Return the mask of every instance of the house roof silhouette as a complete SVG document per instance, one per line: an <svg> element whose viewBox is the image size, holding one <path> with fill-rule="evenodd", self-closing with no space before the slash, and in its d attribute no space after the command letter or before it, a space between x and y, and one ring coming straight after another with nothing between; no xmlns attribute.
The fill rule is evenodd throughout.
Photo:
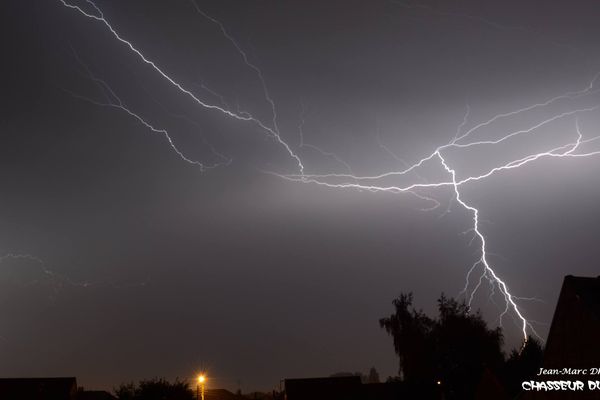
<svg viewBox="0 0 600 400"><path fill-rule="evenodd" d="M0 399L7 400L72 400L76 398L77 392L76 377L61 377L59 378L0 378Z"/></svg>
<svg viewBox="0 0 600 400"><path fill-rule="evenodd" d="M597 342L600 335L600 277L578 277L568 275L564 279L548 337L544 357L543 366L550 369L573 368L588 368L597 366L600 356L600 347Z"/></svg>

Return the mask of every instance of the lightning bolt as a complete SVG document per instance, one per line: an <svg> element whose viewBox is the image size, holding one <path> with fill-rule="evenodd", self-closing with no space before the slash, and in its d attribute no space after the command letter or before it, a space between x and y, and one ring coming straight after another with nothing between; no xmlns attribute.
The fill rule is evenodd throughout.
<svg viewBox="0 0 600 400"><path fill-rule="evenodd" d="M522 330L525 341L527 338L527 332L528 322L521 312L508 288L505 282L501 280L490 266L487 259L486 248L486 243L485 236L481 233L479 225L479 210L462 200L456 179L456 171L448 166L446 161L439 152L436 153L445 169L451 174L453 187L456 196L455 199L459 203L467 210L473 213L473 229L480 241L481 245L481 257L479 261L485 268L485 273L481 276L483 277L489 274L494 281L497 282L500 287L502 293L505 297L506 303L506 308L500 316L500 322L502 321L502 317L509 311L509 304L522 322ZM473 300L471 296L469 303ZM477 289L480 285L478 283Z"/></svg>
<svg viewBox="0 0 600 400"><path fill-rule="evenodd" d="M260 81L265 99L269 103L272 114L272 125L278 136L280 135L277 123L277 115L275 103L269 92L262 70L255 64L250 61L247 54L233 36L228 32L223 23L208 14L201 9L195 0L191 0L197 12L217 26L220 30L222 34L235 48L247 67L254 71ZM288 146L288 151L291 151ZM301 169L303 168L300 162Z"/></svg>
<svg viewBox="0 0 600 400"><path fill-rule="evenodd" d="M237 120L244 121L253 122L275 139L286 151L292 159L296 162L301 173L303 172L304 166L299 157L283 139L279 134L275 121L277 120L274 115L274 126L270 127L257 118L246 112L234 112L222 106L211 104L202 100L160 68L155 62L149 59L129 41L123 38L113 27L108 21L99 7L92 0L86 0L86 3L90 5L97 14L92 14L84 10L79 6L71 4L64 0L58 0L66 7L77 11L82 15L88 18L103 24L117 40L128 47L136 56L153 69L164 79L180 92L187 96L200 106L206 109L220 112L226 116Z"/></svg>
<svg viewBox="0 0 600 400"><path fill-rule="evenodd" d="M479 242L480 256L467 272L465 288L460 293L467 295L472 275L479 265L483 270L474 288L468 295L468 304L470 308L475 294L486 279L492 287L498 287L505 301L505 306L499 317L501 327L503 318L512 311L520 322L520 328L525 342L529 333L539 336L517 303L520 300L532 300L532 298L524 298L513 295L505 281L501 279L489 262L486 239L480 227L480 213L478 209L464 200L459 187L468 183L480 181L498 173L518 168L542 158L578 158L599 155L600 151L576 152L581 146L599 140L599 136L583 139L579 124L579 120L575 117L576 140L542 152L530 154L495 167L480 175L471 175L458 180L456 170L450 166L443 154L445 150L455 148L462 149L483 146L493 146L526 134L533 134L541 127L563 118L597 110L600 106L584 107L556 114L528 128L511 132L495 140L484 140L459 143L483 127L488 126L500 119L518 115L534 109L547 106L560 100L577 98L597 92L592 88L599 75L596 75L587 87L580 91L567 93L521 109L497 115L460 135L461 127L467 124L464 119L453 139L447 144L440 146L426 157L400 171L392 171L372 176L359 176L344 174L298 175L288 175L274 174L282 178L297 182L314 184L332 188L353 189L360 189L376 192L387 192L396 194L412 192L418 189L430 189L450 187L454 194L454 200L473 216L471 230ZM376 181L393 176L404 176L418 169L427 162L439 162L451 179L428 183L410 183L404 186L394 185L376 185ZM375 181L371 184L361 183L365 181Z"/></svg>
<svg viewBox="0 0 600 400"><path fill-rule="evenodd" d="M600 104L555 112L549 117L530 125L526 128L514 130L494 139L475 139L476 134L498 122L551 106L586 98L599 92L593 87L600 74L595 75L583 89L564 93L537 103L511 111L498 114L466 130L471 111L468 105L464 116L449 142L438 147L414 163L405 165L403 169L388 171L375 175L362 176L354 174L350 166L334 154L304 143L302 128L304 121L304 114L299 127L301 138L300 147L312 147L324 156L333 158L345 166L348 173L306 174L303 161L281 135L277 123L277 115L275 103L269 92L262 72L258 66L249 60L247 54L221 22L203 11L195 1L191 0L197 12L207 20L214 24L237 51L245 65L254 72L261 83L264 97L272 112L272 120L268 125L245 111L232 111L222 97L215 92L202 88L221 100L219 104L213 104L200 98L173 78L129 41L121 36L93 1L85 0L92 12L63 0L57 0L64 6L77 12L81 15L104 26L118 42L124 45L145 64L152 68L158 75L180 93L186 96L202 108L221 113L226 117L255 124L267 134L275 139L298 166L299 174L285 174L269 171L265 172L291 182L316 185L332 189L353 190L413 195L423 200L433 202L432 210L441 204L426 194L432 191L442 190L445 194L449 189L452 197L447 212L453 199L470 216L471 226L469 230L474 235L472 241L478 243L478 257L467 271L465 285L461 293L467 299L470 308L476 294L484 282L488 281L493 296L496 289L505 301L499 317L500 326L505 316L510 315L516 320L525 342L529 333L537 335L531 321L526 316L519 302L532 300L532 298L520 297L511 292L507 283L498 274L489 260L488 244L481 226L480 210L466 200L462 190L465 185L485 180L495 175L523 167L538 160L554 158L575 159L600 155L600 150L582 150L583 146L596 142L600 136L585 138L580 129L578 115L600 110ZM561 145L539 152L533 152L492 167L483 173L461 175L448 159L448 151L474 151L496 147L501 144L524 137L537 135L540 129L563 119L573 119L575 123L576 139L567 140ZM164 135L173 150L185 161L203 168L203 163L188 158L178 149L165 129L155 127L126 106L107 83L91 74L88 74L106 95L107 101L101 102L78 95L73 95L100 106L111 107L126 113L152 131ZM436 167L445 177L426 181L420 174L425 167ZM390 149L383 145L378 137L381 148L403 163ZM479 268L481 271L473 284L473 276ZM490 21L477 18L481 22L494 26ZM401 184L389 180L407 180ZM468 15L461 15L466 18L476 18Z"/></svg>
<svg viewBox="0 0 600 400"><path fill-rule="evenodd" d="M87 65L82 62L77 53L73 51L74 56L77 61L85 71L89 79L96 84L100 91L104 94L105 102L98 101L63 88L63 90L75 98L88 102L97 106L114 108L122 111L140 123L152 132L163 135L167 141L170 147L177 155L181 159L187 163L200 167L201 171L214 168L223 164L218 163L211 165L206 165L200 161L194 160L186 156L177 146L167 130L161 128L157 128L150 123L138 114L133 111L128 107L108 84L108 83L94 75ZM213 153L219 157L226 160L225 164L229 164L231 160L227 159L219 153L205 141L205 144L210 147ZM195 123L185 116L175 115L177 117L184 119L193 124Z"/></svg>

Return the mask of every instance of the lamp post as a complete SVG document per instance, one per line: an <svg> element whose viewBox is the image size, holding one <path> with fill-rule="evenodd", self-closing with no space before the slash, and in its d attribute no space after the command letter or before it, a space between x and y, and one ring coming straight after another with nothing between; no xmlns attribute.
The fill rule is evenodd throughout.
<svg viewBox="0 0 600 400"><path fill-rule="evenodd" d="M197 381L198 381L197 388L197 400L204 400L205 389L206 375L202 374L198 376Z"/></svg>

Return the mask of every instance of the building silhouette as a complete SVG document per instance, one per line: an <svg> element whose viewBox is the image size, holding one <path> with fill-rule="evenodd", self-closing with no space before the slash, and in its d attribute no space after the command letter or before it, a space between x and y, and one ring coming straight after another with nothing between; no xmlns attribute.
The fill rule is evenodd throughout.
<svg viewBox="0 0 600 400"><path fill-rule="evenodd" d="M5 400L76 400L77 392L77 385L75 377L61 377L59 378L4 378L0 379L0 399Z"/></svg>
<svg viewBox="0 0 600 400"><path fill-rule="evenodd" d="M600 400L600 390L589 390L588 381L600 381L600 375L590 375L590 368L600 368L600 277L578 277L567 275L564 279L562 287L554 314L544 353L543 364L543 369L559 373L552 373L536 376L535 381L582 381L585 385L585 389L578 391L569 390L537 391L526 391L522 398L539 400L546 399L555 399ZM588 374L575 374L565 373L564 368L574 370L587 370Z"/></svg>
<svg viewBox="0 0 600 400"><path fill-rule="evenodd" d="M116 398L106 391L87 391L82 388L77 388L76 377L58 377L54 378L0 378L0 400L113 400Z"/></svg>
<svg viewBox="0 0 600 400"><path fill-rule="evenodd" d="M412 385L405 382L362 383L360 376L343 376L339 377L310 378L300 379L284 379L284 400L391 400L404 399L437 400L442 398L438 387L434 385Z"/></svg>

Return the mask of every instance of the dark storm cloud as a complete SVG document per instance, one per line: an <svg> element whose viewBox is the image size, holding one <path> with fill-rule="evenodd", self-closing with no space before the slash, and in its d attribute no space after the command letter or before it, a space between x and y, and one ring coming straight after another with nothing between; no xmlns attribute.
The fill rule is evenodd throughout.
<svg viewBox="0 0 600 400"><path fill-rule="evenodd" d="M418 306L433 312L438 293L457 294L476 255L477 246L469 246L470 216L457 207L441 218L451 191L438 192L443 210L422 212L423 203L413 197L329 189L287 182L259 171L294 172L295 165L280 145L251 123L235 121L196 106L119 43L103 27L54 1L3 2L0 144L0 249L5 253L34 253L57 275L49 277L34 261L7 259L1 264L0 375L77 375L85 386L111 387L121 381L161 375L186 377L207 365L220 386L235 388L239 379L244 389L271 388L283 377L329 374L341 370L365 370L374 364L385 377L397 371L392 345L376 321L391 311L390 301L401 291L414 290ZM371 174L400 168L402 164L379 146L380 141L408 162L414 162L453 137L469 103L472 123L569 91L584 88L600 66L597 54L597 5L592 1L456 2L451 4L348 1L268 2L198 2L202 9L221 20L262 71L277 108L282 137L305 159L308 172L345 171L345 166L308 148L298 149L302 116L305 142L335 153L359 174ZM597 275L598 194L597 159L544 162L464 187L464 196L480 209L494 265L516 295L540 297L544 302L522 303L526 314L535 320L549 323L563 274ZM201 85L219 94L232 109L248 110L265 122L272 118L259 81L215 25L198 14L190 2L104 1L98 3L118 31L178 80L215 104L223 101ZM208 162L217 160L207 143L233 163L205 173L179 159L165 140L119 110L95 106L69 93L102 101L102 91L89 79L84 67L103 80L135 111L169 133L188 157ZM456 162L479 166L500 154L456 154ZM592 136L598 127L597 112L580 116L582 130ZM490 323L499 313L483 292L477 299ZM548 138L573 132L573 119L549 127ZM518 343L519 331L508 318L505 322L510 346ZM536 143L507 148L511 156ZM511 123L529 124L530 114Z"/></svg>

